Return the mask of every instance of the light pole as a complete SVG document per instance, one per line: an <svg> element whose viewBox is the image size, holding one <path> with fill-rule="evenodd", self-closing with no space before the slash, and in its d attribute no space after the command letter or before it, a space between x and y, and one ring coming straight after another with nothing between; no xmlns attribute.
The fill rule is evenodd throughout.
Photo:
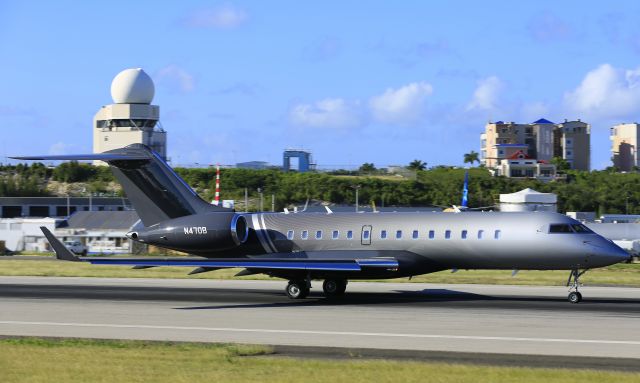
<svg viewBox="0 0 640 383"><path fill-rule="evenodd" d="M355 191L355 212L357 213L359 210L359 190L361 187L361 185L352 185L351 188L353 188Z"/></svg>

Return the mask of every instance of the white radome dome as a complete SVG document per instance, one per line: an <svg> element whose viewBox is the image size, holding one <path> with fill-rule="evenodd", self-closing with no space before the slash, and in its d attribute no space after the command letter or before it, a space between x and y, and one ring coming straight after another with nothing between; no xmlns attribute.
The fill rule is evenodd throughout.
<svg viewBox="0 0 640 383"><path fill-rule="evenodd" d="M114 103L119 104L150 104L153 99L155 91L154 83L148 74L140 68L130 68L122 71L116 75L111 84L111 95Z"/></svg>

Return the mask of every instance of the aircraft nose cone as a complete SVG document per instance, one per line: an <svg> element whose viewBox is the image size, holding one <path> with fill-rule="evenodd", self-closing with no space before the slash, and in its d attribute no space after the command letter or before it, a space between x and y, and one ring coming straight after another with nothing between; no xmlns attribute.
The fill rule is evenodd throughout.
<svg viewBox="0 0 640 383"><path fill-rule="evenodd" d="M606 246L601 247L597 252L600 258L604 261L610 262L611 264L626 261L631 257L629 253L614 243L607 240Z"/></svg>

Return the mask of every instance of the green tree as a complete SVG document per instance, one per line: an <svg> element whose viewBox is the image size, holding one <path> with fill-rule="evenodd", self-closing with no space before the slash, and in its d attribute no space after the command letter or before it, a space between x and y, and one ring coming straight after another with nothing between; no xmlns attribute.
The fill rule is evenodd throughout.
<svg viewBox="0 0 640 383"><path fill-rule="evenodd" d="M464 154L464 163L468 163L472 165L476 162L480 163L479 156L480 155L476 152L472 150L471 152Z"/></svg>
<svg viewBox="0 0 640 383"><path fill-rule="evenodd" d="M407 167L410 170L418 171L426 169L427 163L417 159L411 161Z"/></svg>
<svg viewBox="0 0 640 383"><path fill-rule="evenodd" d="M374 164L372 163L365 163L359 167L359 172L364 173L372 173L376 171L377 170Z"/></svg>
<svg viewBox="0 0 640 383"><path fill-rule="evenodd" d="M568 162L564 158L560 157L554 157L550 162L554 165L556 166L556 170L560 172L563 172L570 169L570 166Z"/></svg>

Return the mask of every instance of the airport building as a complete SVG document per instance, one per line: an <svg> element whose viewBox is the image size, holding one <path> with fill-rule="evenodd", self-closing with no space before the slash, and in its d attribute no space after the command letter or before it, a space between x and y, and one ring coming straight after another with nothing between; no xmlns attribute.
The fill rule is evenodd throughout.
<svg viewBox="0 0 640 383"><path fill-rule="evenodd" d="M4 247L10 251L22 251L35 252L50 251L49 245L39 227L44 226L65 240L78 240L86 247L89 253L129 253L132 245L124 235L140 220L126 198L86 197L0 197L0 241L4 242Z"/></svg>
<svg viewBox="0 0 640 383"><path fill-rule="evenodd" d="M51 217L54 218L64 218L78 211L118 211L133 210L127 198L99 197L0 197L0 218L18 218L22 217L39 218Z"/></svg>
<svg viewBox="0 0 640 383"><path fill-rule="evenodd" d="M500 166L502 161L511 157L513 153L505 149L507 145L520 145L519 150L524 150L522 146L526 146L526 154L532 159L548 163L555 157L561 157L567 161L571 169L590 170L590 125L579 120L573 121L566 120L562 123L554 123L546 119L540 119L528 124L523 124L502 121L490 122L485 126L485 131L481 136L481 147L480 154L481 160L487 168L494 169Z"/></svg>
<svg viewBox="0 0 640 383"><path fill-rule="evenodd" d="M285 149L283 156L283 171L288 171L295 170L299 172L303 172L312 171L316 169L316 164L313 160L311 152L303 149Z"/></svg>
<svg viewBox="0 0 640 383"><path fill-rule="evenodd" d="M150 104L153 100L155 89L152 79L140 68L125 70L116 75L111 84L111 95L114 103L104 106L94 115L93 126L94 133L93 144L93 153L100 153L110 150L124 147L135 143L144 144L150 147L166 160L167 146L167 134L159 125L159 106ZM93 161L97 165L107 165L101 161Z"/></svg>
<svg viewBox="0 0 640 383"><path fill-rule="evenodd" d="M640 166L640 159L638 155L638 148L640 144L640 124L633 122L635 123L624 123L613 126L611 130L610 138L612 142L612 156L613 166L622 171L630 171Z"/></svg>
<svg viewBox="0 0 640 383"><path fill-rule="evenodd" d="M506 194L500 194L499 199L500 202L499 207L501 212L515 212L538 211L544 211L557 212L557 195L553 193L541 193L529 188L527 188L517 192Z"/></svg>

